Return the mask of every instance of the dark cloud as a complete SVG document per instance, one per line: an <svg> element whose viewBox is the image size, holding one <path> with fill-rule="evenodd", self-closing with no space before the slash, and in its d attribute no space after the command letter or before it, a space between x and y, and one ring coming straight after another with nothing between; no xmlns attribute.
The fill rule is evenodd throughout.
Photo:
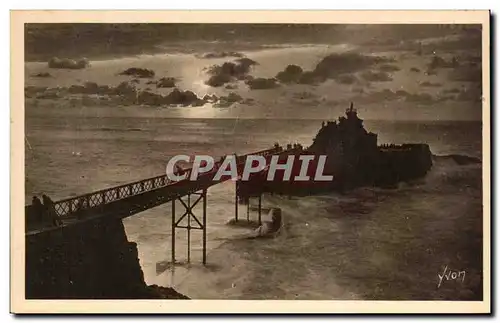
<svg viewBox="0 0 500 323"><path fill-rule="evenodd" d="M331 78L333 79L342 74L351 73L363 70L379 63L389 62L392 60L378 56L371 56L348 52L350 53L332 54L324 58L318 63L313 72L317 75L322 77L325 79Z"/></svg>
<svg viewBox="0 0 500 323"><path fill-rule="evenodd" d="M428 105L445 101L462 101L477 102L481 101L481 90L477 87L467 87L469 88L458 89L456 88L444 90L442 93L445 95L438 95L434 96L428 93L410 93L404 90L399 90L395 91L388 89L366 93L355 100L358 101L368 103L374 103L392 101L398 101L415 103Z"/></svg>
<svg viewBox="0 0 500 323"><path fill-rule="evenodd" d="M346 84L348 85L353 84L359 82L358 78L354 75L350 74L341 74L335 79L338 83L342 84Z"/></svg>
<svg viewBox="0 0 500 323"><path fill-rule="evenodd" d="M299 79L298 83L301 84L315 85L325 81L322 77L318 75L313 71L307 71L303 73L302 74Z"/></svg>
<svg viewBox="0 0 500 323"><path fill-rule="evenodd" d="M245 99L241 97L241 96L234 92L230 92L227 96L222 96L218 98L215 95L211 98L207 98L212 100L217 103L212 106L215 108L228 108L232 106L233 104L238 103L247 105L251 105L254 103L254 99L250 98Z"/></svg>
<svg viewBox="0 0 500 323"><path fill-rule="evenodd" d="M442 100L427 93L410 93L404 90L399 90L395 91L388 89L383 89L385 90L371 92L364 95L355 100L366 103L374 103L390 101L398 101L415 103L422 104L433 104Z"/></svg>
<svg viewBox="0 0 500 323"><path fill-rule="evenodd" d="M276 79L283 83L299 83L299 79L300 80L303 73L303 69L299 66L295 65L292 64L287 66L284 71L279 72L276 76Z"/></svg>
<svg viewBox="0 0 500 323"><path fill-rule="evenodd" d="M361 73L361 77L365 80L371 82L383 82L392 81L392 77L389 73L380 71L381 72L368 71Z"/></svg>
<svg viewBox="0 0 500 323"><path fill-rule="evenodd" d="M120 75L124 75L137 77L142 78L152 78L155 76L155 72L153 70L149 69L132 67L125 70L118 74Z"/></svg>
<svg viewBox="0 0 500 323"><path fill-rule="evenodd" d="M460 64L457 57L453 57L450 61L447 61L443 58L437 55L434 55L430 62L429 62L427 66L429 70L434 70L440 68L457 68Z"/></svg>
<svg viewBox="0 0 500 323"><path fill-rule="evenodd" d="M472 49L481 49L482 42L481 29L480 25L475 29L471 24L471 29L467 30L463 34L453 38L444 39L441 41L422 45L422 49L426 51L437 51L435 50L449 51L465 49L467 50Z"/></svg>
<svg viewBox="0 0 500 323"><path fill-rule="evenodd" d="M236 89L239 87L235 84L227 84L225 87L225 89Z"/></svg>
<svg viewBox="0 0 500 323"><path fill-rule="evenodd" d="M361 94L365 93L365 89L362 87L356 87L352 89L353 92Z"/></svg>
<svg viewBox="0 0 500 323"><path fill-rule="evenodd" d="M452 93L453 94L462 92L461 91L461 90L457 88L452 88L450 89L445 89L443 92L443 93L448 94Z"/></svg>
<svg viewBox="0 0 500 323"><path fill-rule="evenodd" d="M68 58L61 59L57 57L53 57L49 60L48 65L49 68L62 69L82 69L86 68L90 66L90 62L85 58L77 59L79 60L67 59Z"/></svg>
<svg viewBox="0 0 500 323"><path fill-rule="evenodd" d="M480 88L476 87L467 87L469 88L464 88L459 92L455 98L455 100L460 101L465 101L480 102L482 99L482 92Z"/></svg>
<svg viewBox="0 0 500 323"><path fill-rule="evenodd" d="M276 79L285 84L293 83L314 85L330 79L336 80L339 84L353 84L359 80L352 74L377 64L391 62L392 60L384 57L364 55L351 52L346 53L337 53L329 55L322 59L312 71L304 71L300 66L294 65L289 65L282 71L276 75ZM376 75L372 76L378 81L391 80L390 76L383 70L392 71L400 69L394 65L384 64L379 67L380 72L372 72Z"/></svg>
<svg viewBox="0 0 500 323"><path fill-rule="evenodd" d="M238 52L232 51L223 51L219 52L214 52L206 53L198 57L206 59L219 58L233 57L237 57L239 58L244 57L244 54Z"/></svg>
<svg viewBox="0 0 500 323"><path fill-rule="evenodd" d="M311 92L307 91L302 91L304 92L297 92L293 94L293 98L299 100L305 100L316 99L317 97L317 95Z"/></svg>
<svg viewBox="0 0 500 323"><path fill-rule="evenodd" d="M275 78L256 78L254 79L248 80L245 82L249 87L249 88L253 90L260 89L271 89L275 88L279 86L279 84L277 83Z"/></svg>
<svg viewBox="0 0 500 323"><path fill-rule="evenodd" d="M50 73L46 72L39 72L41 73L33 74L32 77L44 78L48 78L53 77Z"/></svg>
<svg viewBox="0 0 500 323"><path fill-rule="evenodd" d="M443 85L440 83L435 83L427 81L425 81L419 84L421 85L419 86L424 87L440 87Z"/></svg>
<svg viewBox="0 0 500 323"><path fill-rule="evenodd" d="M398 71L401 69L397 66L392 64L383 64L378 67L378 68L380 71L387 72L393 72Z"/></svg>
<svg viewBox="0 0 500 323"><path fill-rule="evenodd" d="M227 74L221 74L223 73L220 74L212 75L205 83L210 86L214 87L218 87L222 86L227 83L231 82L235 79L233 77Z"/></svg>
<svg viewBox="0 0 500 323"><path fill-rule="evenodd" d="M159 88L172 88L176 86L176 79L172 77L163 77L156 82L156 87Z"/></svg>
<svg viewBox="0 0 500 323"><path fill-rule="evenodd" d="M452 70L449 74L449 79L453 81L466 82L481 83L482 81L482 69L478 67L465 66L463 67Z"/></svg>
<svg viewBox="0 0 500 323"><path fill-rule="evenodd" d="M406 102L411 102L423 104L430 104L434 103L439 100L436 99L431 95L427 93L418 93L414 94L408 94L404 97Z"/></svg>
<svg viewBox="0 0 500 323"><path fill-rule="evenodd" d="M241 58L236 60L236 62L226 62L221 65L216 65L209 67L208 72L211 76L205 83L213 87L218 87L222 86L227 83L237 80L245 79L247 75L250 71L251 67L258 64L257 62L248 58Z"/></svg>

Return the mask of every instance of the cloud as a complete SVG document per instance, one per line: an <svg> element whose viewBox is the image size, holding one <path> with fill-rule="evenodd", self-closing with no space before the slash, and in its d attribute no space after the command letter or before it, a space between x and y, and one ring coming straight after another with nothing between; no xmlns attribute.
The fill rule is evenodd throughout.
<svg viewBox="0 0 500 323"><path fill-rule="evenodd" d="M201 58L208 59L217 58L236 57L240 57L238 58L244 57L244 54L238 52L232 51L223 51L219 52L212 52L206 53L198 57Z"/></svg>
<svg viewBox="0 0 500 323"><path fill-rule="evenodd" d="M230 107L234 104L236 103L248 105L252 105L254 103L254 99L249 98L245 99L241 97L241 96L234 92L230 92L227 96L221 96L218 101L213 107L216 108L226 108Z"/></svg>
<svg viewBox="0 0 500 323"><path fill-rule="evenodd" d="M427 81L425 81L419 84L421 85L419 86L424 87L440 87L443 85L440 83L434 83Z"/></svg>
<svg viewBox="0 0 500 323"><path fill-rule="evenodd" d="M213 87L219 87L225 84L233 81L239 79L245 79L247 75L250 71L251 67L258 64L257 62L248 58L241 58L236 60L236 62L226 62L221 65L217 65L211 66L208 70L208 74L212 75L205 83Z"/></svg>
<svg viewBox="0 0 500 323"><path fill-rule="evenodd" d="M342 84L346 84L348 85L353 84L359 82L358 78L354 75L350 74L342 74L335 78L335 80L339 83Z"/></svg>
<svg viewBox="0 0 500 323"><path fill-rule="evenodd" d="M278 80L283 83L299 83L299 81L303 73L303 69L300 66L292 64L287 66L284 71L277 73L276 78Z"/></svg>
<svg viewBox="0 0 500 323"><path fill-rule="evenodd" d="M176 79L172 77L164 77L160 79L159 79L155 86L158 88L172 88L176 86Z"/></svg>
<svg viewBox="0 0 500 323"><path fill-rule="evenodd" d="M432 62L429 62L427 66L429 70L434 70L440 68L456 68L460 65L458 60L457 57L453 57L450 61L447 61L443 58L437 55L434 55L431 61Z"/></svg>
<svg viewBox="0 0 500 323"><path fill-rule="evenodd" d="M225 87L225 89L236 89L239 87L235 84L227 84Z"/></svg>
<svg viewBox="0 0 500 323"><path fill-rule="evenodd" d="M346 53L337 53L328 55L321 60L312 71L304 71L300 66L294 65L289 65L282 71L276 75L276 79L282 83L287 84L293 83L314 85L325 81L332 78L341 84L352 84L358 81L356 77L352 74L377 64L391 62L392 60L384 57L364 55L351 52ZM400 70L395 65L385 64L379 67L379 69L390 71ZM380 71L376 76L381 80L390 80L385 71Z"/></svg>
<svg viewBox="0 0 500 323"><path fill-rule="evenodd" d="M317 75L323 77L324 79L335 78L341 74L358 72L378 63L390 62L392 60L378 56L371 56L350 52L346 53L332 54L324 58L318 63L313 72Z"/></svg>
<svg viewBox="0 0 500 323"><path fill-rule="evenodd" d="M53 77L50 73L46 72L42 72L35 74L31 75L32 77L45 78L49 78Z"/></svg>
<svg viewBox="0 0 500 323"><path fill-rule="evenodd" d="M443 92L443 93L448 94L460 93L461 91L460 89L456 88L452 88L450 89L445 89Z"/></svg>
<svg viewBox="0 0 500 323"><path fill-rule="evenodd" d="M479 67L467 66L466 66L452 70L449 74L449 79L453 81L464 82L482 83L482 69Z"/></svg>
<svg viewBox="0 0 500 323"><path fill-rule="evenodd" d="M389 101L398 101L415 103L422 104L431 104L442 100L433 96L427 93L410 93L404 90L399 90L395 91L388 89L383 89L385 90L371 92L359 98L356 98L356 100L364 103L375 103Z"/></svg>
<svg viewBox="0 0 500 323"><path fill-rule="evenodd" d="M459 92L455 98L455 100L460 101L465 101L480 102L482 99L482 92L481 88L477 87L467 87L469 88L464 88Z"/></svg>
<svg viewBox="0 0 500 323"><path fill-rule="evenodd" d="M297 92L293 94L293 98L299 100L305 100L316 99L317 97L317 95L311 92L307 91L302 91L304 92Z"/></svg>
<svg viewBox="0 0 500 323"><path fill-rule="evenodd" d="M246 81L245 83L249 86L249 88L253 90L260 89L270 89L275 88L279 86L279 84L277 83L275 78L254 78L256 79L251 79Z"/></svg>
<svg viewBox="0 0 500 323"><path fill-rule="evenodd" d="M141 68L131 67L118 74L121 75L133 76L141 78L152 78L155 76L155 72L153 70L149 69Z"/></svg>
<svg viewBox="0 0 500 323"><path fill-rule="evenodd" d="M383 82L392 81L392 78L390 74L386 72L381 72L366 71L361 74L361 77L365 80L371 82Z"/></svg>
<svg viewBox="0 0 500 323"><path fill-rule="evenodd" d="M49 60L48 65L49 68L64 69L83 69L89 67L90 65L89 61L85 58L82 58L77 60L67 59L68 58L61 59L57 57L53 57Z"/></svg>
<svg viewBox="0 0 500 323"><path fill-rule="evenodd" d="M420 72L420 69L415 67L413 67L409 69L411 70L409 71L414 72Z"/></svg>
<svg viewBox="0 0 500 323"><path fill-rule="evenodd" d="M378 69L383 72L393 72L398 71L401 69L397 66L392 64L383 64L379 66Z"/></svg>

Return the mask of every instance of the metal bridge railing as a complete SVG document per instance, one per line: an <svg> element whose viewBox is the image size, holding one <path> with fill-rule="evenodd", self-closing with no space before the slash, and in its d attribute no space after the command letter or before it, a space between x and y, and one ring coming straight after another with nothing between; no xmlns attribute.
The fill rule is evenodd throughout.
<svg viewBox="0 0 500 323"><path fill-rule="evenodd" d="M54 202L55 213L60 217L64 217L86 210L99 207L112 202L134 196L146 192L155 190L178 182L170 180L166 174L118 186L89 193L84 195L65 199ZM276 147L241 156L237 156L237 164L245 161L247 156L252 155L268 156L279 152L280 153L284 152L281 147ZM192 167L184 170L188 177L191 175ZM221 164L216 162L214 168Z"/></svg>

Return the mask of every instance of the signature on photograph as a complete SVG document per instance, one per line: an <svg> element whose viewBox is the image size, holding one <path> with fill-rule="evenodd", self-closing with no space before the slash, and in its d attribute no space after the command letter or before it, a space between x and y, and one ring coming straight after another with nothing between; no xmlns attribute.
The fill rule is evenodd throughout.
<svg viewBox="0 0 500 323"><path fill-rule="evenodd" d="M439 288L444 280L448 281L451 280L459 281L461 278L461 282L463 283L466 273L465 271L455 271L450 269L449 270L447 265L446 265L442 274L438 273L439 282L437 287Z"/></svg>

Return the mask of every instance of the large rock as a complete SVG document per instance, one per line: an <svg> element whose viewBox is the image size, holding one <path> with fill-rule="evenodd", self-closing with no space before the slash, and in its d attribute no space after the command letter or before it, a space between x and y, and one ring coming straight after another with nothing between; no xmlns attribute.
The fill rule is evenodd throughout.
<svg viewBox="0 0 500 323"><path fill-rule="evenodd" d="M136 243L128 241L122 221L118 218L101 218L91 219L56 229L25 235L26 252L25 291L27 299L148 299L159 298L186 299L187 297L170 288L146 285L139 261L138 252Z"/></svg>

